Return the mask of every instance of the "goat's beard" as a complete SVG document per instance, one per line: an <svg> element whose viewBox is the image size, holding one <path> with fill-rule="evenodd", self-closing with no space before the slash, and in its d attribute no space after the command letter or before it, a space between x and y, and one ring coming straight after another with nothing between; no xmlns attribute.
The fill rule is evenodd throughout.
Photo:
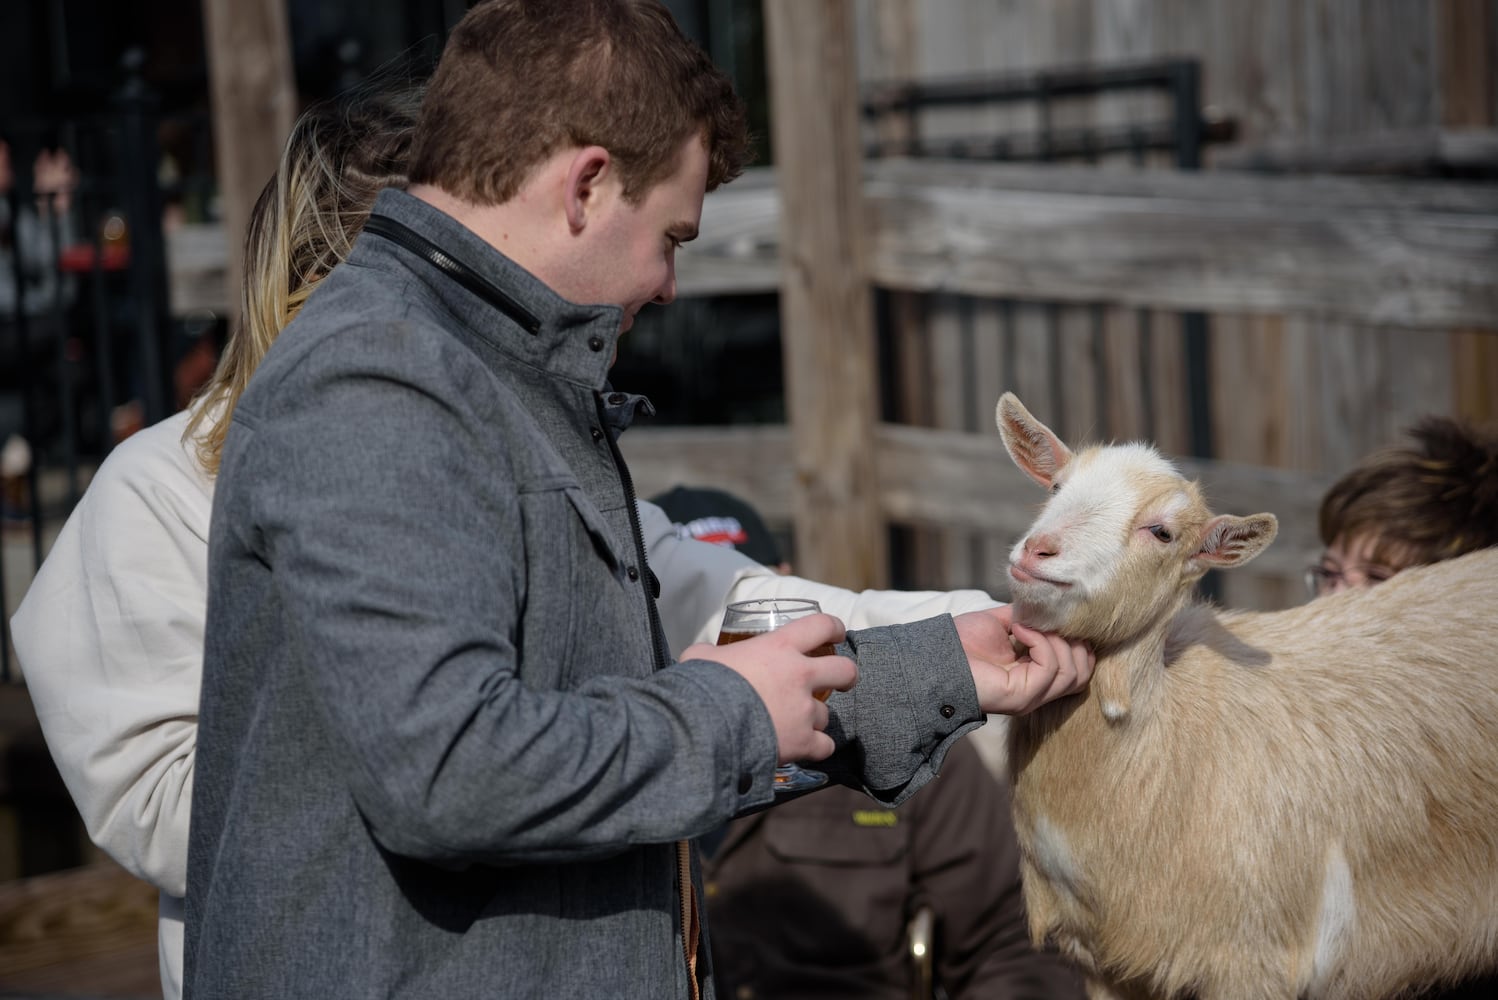
<svg viewBox="0 0 1498 1000"><path fill-rule="evenodd" d="M1011 599L1014 610L1014 620L1027 627L1041 631L1065 634L1064 626L1076 601L1071 592L1046 583L1021 583L1011 580Z"/></svg>

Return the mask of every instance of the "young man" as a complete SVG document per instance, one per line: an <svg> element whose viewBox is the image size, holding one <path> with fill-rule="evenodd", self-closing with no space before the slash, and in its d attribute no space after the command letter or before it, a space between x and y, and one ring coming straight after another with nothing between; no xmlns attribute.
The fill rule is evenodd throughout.
<svg viewBox="0 0 1498 1000"><path fill-rule="evenodd" d="M985 711L1021 712L1085 684L1092 666L1086 650L1012 626L1031 654L1016 661L1002 610L848 635L847 658L805 655L843 632L837 619L820 615L729 650L694 645L672 664L655 609L631 483L614 441L645 401L606 385L615 343L644 305L674 298L674 249L696 234L704 192L738 174L745 146L742 111L729 86L654 0L490 0L474 7L454 31L422 107L407 192L384 191L349 259L335 269L271 348L236 408L225 447L211 525L209 594L187 883L186 996L688 996L712 993L689 839L771 801L774 763L803 758L886 802L900 802L933 776L951 743L980 724ZM839 689L825 706L813 692Z"/></svg>

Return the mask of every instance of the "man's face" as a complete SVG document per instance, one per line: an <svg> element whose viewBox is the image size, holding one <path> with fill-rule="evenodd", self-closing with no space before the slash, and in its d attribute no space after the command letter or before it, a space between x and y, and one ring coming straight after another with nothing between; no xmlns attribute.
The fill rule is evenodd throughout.
<svg viewBox="0 0 1498 1000"><path fill-rule="evenodd" d="M609 181L609 198L600 202L583 233L584 242L558 293L578 303L619 305L624 311L622 330L629 330L638 311L650 302L665 304L675 299L675 249L697 236L707 179L708 154L700 138L694 135L681 146L676 172L649 190L637 204L624 200L617 178Z"/></svg>

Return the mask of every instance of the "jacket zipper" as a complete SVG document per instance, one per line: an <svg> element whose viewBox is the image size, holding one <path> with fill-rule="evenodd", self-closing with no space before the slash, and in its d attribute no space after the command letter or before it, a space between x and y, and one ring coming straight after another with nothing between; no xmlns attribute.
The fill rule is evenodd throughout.
<svg viewBox="0 0 1498 1000"><path fill-rule="evenodd" d="M664 631L651 587L652 574L649 568L643 534L636 506L637 498L631 474L617 445L614 435L605 431L604 437L608 440L612 459L624 490L626 507L638 561L638 566L645 594L652 639L653 654L656 670L664 669L670 663L670 654L665 642ZM605 417L602 400L595 394L595 403L601 427L607 428L609 424Z"/></svg>
<svg viewBox="0 0 1498 1000"><path fill-rule="evenodd" d="M469 291L498 308L533 336L541 330L541 321L506 292L428 239L409 227L387 216L370 215L362 230L384 238L410 252L444 273Z"/></svg>
<svg viewBox="0 0 1498 1000"><path fill-rule="evenodd" d="M636 504L637 498L631 474L613 435L605 431L613 461L625 493L626 506L646 599L656 670L663 669L669 664L670 655L666 645L663 627L651 588L651 574ZM699 1000L700 993L696 971L698 932L693 916L697 908L690 867L690 843L685 839L676 842L678 897L683 959L688 980L690 1000ZM594 396L601 426L608 427L601 398Z"/></svg>

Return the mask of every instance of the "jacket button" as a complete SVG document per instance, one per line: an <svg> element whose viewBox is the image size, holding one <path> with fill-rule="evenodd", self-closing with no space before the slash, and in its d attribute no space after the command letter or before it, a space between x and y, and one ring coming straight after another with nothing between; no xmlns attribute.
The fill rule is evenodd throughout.
<svg viewBox="0 0 1498 1000"><path fill-rule="evenodd" d="M604 345L603 339L597 336L589 337L588 344L589 349L595 352L601 351Z"/></svg>
<svg viewBox="0 0 1498 1000"><path fill-rule="evenodd" d="M591 437L596 442L602 440L604 436L603 431L597 427L592 427L590 430Z"/></svg>
<svg viewBox="0 0 1498 1000"><path fill-rule="evenodd" d="M948 719L952 718L955 714L955 708L950 705L943 705L940 710L941 717Z"/></svg>
<svg viewBox="0 0 1498 1000"><path fill-rule="evenodd" d="M749 793L753 786L753 779L750 773L746 772L741 774L738 785L738 791L740 795L745 795Z"/></svg>
<svg viewBox="0 0 1498 1000"><path fill-rule="evenodd" d="M638 581L640 575L638 569L634 566L630 566L626 568L626 573L630 581L634 582Z"/></svg>
<svg viewBox="0 0 1498 1000"><path fill-rule="evenodd" d="M607 403L611 405L622 405L628 401L627 394L620 392L613 392L607 398Z"/></svg>

